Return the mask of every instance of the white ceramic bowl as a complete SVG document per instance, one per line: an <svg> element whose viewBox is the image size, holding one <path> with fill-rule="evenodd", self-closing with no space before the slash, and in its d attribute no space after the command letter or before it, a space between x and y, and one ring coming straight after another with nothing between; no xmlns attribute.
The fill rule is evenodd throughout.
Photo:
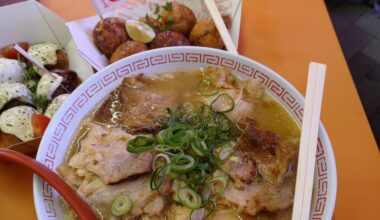
<svg viewBox="0 0 380 220"><path fill-rule="evenodd" d="M229 67L236 74L244 78L250 77L260 79L272 95L289 111L296 121L300 125L303 112L303 105L304 99L296 89L278 74L263 65L239 55L233 55L227 52L208 48L190 47L174 47L152 50L131 56L109 66L97 73L82 84L67 100L50 123L42 140L37 156L37 160L54 170L63 161L69 146L80 124L81 119L93 110L96 105L106 97L109 93L120 85L124 77L132 76L139 73L152 74L182 70L195 70L200 67L215 66ZM325 130L321 123L319 131L319 137L317 150L316 167L314 182L314 193L310 219L331 219L335 205L337 182L335 161L331 145ZM37 176L34 176L34 198L36 211L39 219L60 219L61 211L57 201L58 193L48 184Z"/></svg>

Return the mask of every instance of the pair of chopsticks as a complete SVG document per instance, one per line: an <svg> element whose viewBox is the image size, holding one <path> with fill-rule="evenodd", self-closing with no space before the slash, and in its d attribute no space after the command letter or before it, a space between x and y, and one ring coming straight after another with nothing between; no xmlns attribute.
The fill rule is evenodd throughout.
<svg viewBox="0 0 380 220"><path fill-rule="evenodd" d="M304 112L302 126L300 144L298 160L296 185L293 209L292 220L305 220L309 219L312 195L317 146L320 117L322 100L326 69L326 65L311 62L309 66L309 71L307 85L304 108Z"/></svg>
<svg viewBox="0 0 380 220"><path fill-rule="evenodd" d="M225 24L214 0L204 0L204 1L216 27L223 41L228 52L235 54L238 54L236 47L233 42Z"/></svg>

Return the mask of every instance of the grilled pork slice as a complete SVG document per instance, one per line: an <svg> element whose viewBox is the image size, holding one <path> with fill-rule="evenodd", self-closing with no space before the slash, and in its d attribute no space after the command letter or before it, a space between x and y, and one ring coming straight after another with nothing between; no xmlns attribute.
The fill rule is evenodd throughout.
<svg viewBox="0 0 380 220"><path fill-rule="evenodd" d="M220 201L221 205L227 206L236 206L239 213L241 213L253 216L257 215L260 211L264 210L269 211L275 211L282 210L289 207L293 205L294 187L294 182L292 178L287 178L282 185L278 187L268 183L264 181L259 182L248 185L244 190L240 190L234 187L233 184L229 184L223 195L223 199Z"/></svg>
<svg viewBox="0 0 380 220"><path fill-rule="evenodd" d="M138 219L142 216L148 216L152 219L158 219L159 216L162 215L167 203L164 197L158 191L151 191L150 186L150 176L146 175L147 176L142 176L134 180L125 180L117 184L109 185L104 184L100 179L96 178L92 181L87 183L84 181L77 191L85 200L90 206L96 209L103 214L102 219L114 219L109 210L114 198L119 195L127 195L132 200L133 206L128 214L119 219L127 220Z"/></svg>
<svg viewBox="0 0 380 220"><path fill-rule="evenodd" d="M164 84L158 80L152 79L144 76L144 75L140 75L132 78L126 77L120 87L114 91L95 114L95 120L104 123L108 123L112 122L115 124L121 125L127 129L129 133L149 133L153 134L158 132L160 128L156 123L156 119L158 115L163 115L167 114L166 108L176 107L179 105L178 94L173 90L166 90Z"/></svg>
<svg viewBox="0 0 380 220"><path fill-rule="evenodd" d="M221 167L224 172L227 173L234 183L236 188L240 189L244 189L247 185L251 183L256 179L257 169L255 162L253 160L243 156L240 151L236 151L231 157L224 162L223 161L222 167Z"/></svg>
<svg viewBox="0 0 380 220"><path fill-rule="evenodd" d="M83 195L87 202L91 204L91 205L100 209L109 209L110 205L115 197L123 194L128 196L132 200L133 204L132 208L129 214L122 218L126 220L133 219L143 215L154 216L158 217L166 206L166 202L165 198L156 191L151 191L150 186L150 176L142 176L135 180L131 181L126 180L118 184L110 185L106 185L102 183L96 182L91 183L85 187L77 189L81 195ZM108 213L103 211L102 213Z"/></svg>
<svg viewBox="0 0 380 220"><path fill-rule="evenodd" d="M111 183L115 183L121 180L137 175L147 173L152 171L151 163L153 155L149 152L137 154L130 153L126 150L127 142L130 139L134 137L120 128L108 128L89 121L85 121L83 126L88 127L88 131L85 137L80 140L80 151L74 155L69 162L69 166L78 169L79 174L83 170L89 171L99 176L103 182L107 184Z"/></svg>
<svg viewBox="0 0 380 220"><path fill-rule="evenodd" d="M277 186L281 184L294 163L297 155L297 143L286 142L282 140L274 133L269 131L265 131L255 126L255 121L250 118L246 117L241 121L244 123L245 129L242 133L237 143L237 149L247 158L252 158L255 162L259 173L266 182Z"/></svg>

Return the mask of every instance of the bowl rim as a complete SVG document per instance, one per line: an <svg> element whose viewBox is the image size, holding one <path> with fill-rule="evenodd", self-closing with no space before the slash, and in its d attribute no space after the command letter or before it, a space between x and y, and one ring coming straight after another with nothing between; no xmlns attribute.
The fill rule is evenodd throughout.
<svg viewBox="0 0 380 220"><path fill-rule="evenodd" d="M233 54L226 51L217 49L193 46L179 46L177 47L172 47L160 48L146 51L132 55L107 66L82 83L69 97L75 97L81 92L78 88L88 86L92 81L91 79L99 78L104 73L111 72L122 63L128 63L128 61L140 57L145 57L158 52L158 51L162 51L162 53L191 52L205 53L205 52L224 55L235 60L241 60L248 63L252 63L253 65L263 69L267 72L274 75L287 85L297 99L300 100L300 104L304 105L304 96L289 82L281 75L270 68L254 60L239 54ZM326 130L321 121L319 127L319 135L320 139L325 141L323 149L327 151L325 155L328 155L328 162L331 166L329 170L329 181L331 184L330 190L331 193L329 199L329 206L326 206L326 210L325 215L327 219L331 219L333 215L336 202L337 184L337 174L335 157L331 143ZM39 190L40 185L38 176L34 174L33 177L33 193L35 208L38 219L43 219L42 206L38 200L42 194ZM42 154L41 146L43 146L48 139L47 136L43 136L39 149L36 156L36 160L40 161ZM53 130L52 126L60 119L54 116L47 129L48 130ZM62 107L69 104L65 102ZM61 112L59 109L57 113Z"/></svg>

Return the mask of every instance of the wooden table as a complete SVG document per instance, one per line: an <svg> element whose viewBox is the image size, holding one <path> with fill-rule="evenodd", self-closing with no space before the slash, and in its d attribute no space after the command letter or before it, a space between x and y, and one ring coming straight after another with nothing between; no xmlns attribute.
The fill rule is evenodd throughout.
<svg viewBox="0 0 380 220"><path fill-rule="evenodd" d="M319 0L290 0L286 1L266 0L243 0L243 16L239 52L244 55L270 67L290 81L298 90L304 93L306 82L306 75L308 64L311 60L327 64L328 70L322 114L322 120L326 128L332 143L336 159L338 176L338 193L334 219L338 220L355 219L380 219L379 201L380 197L380 156L357 93L323 1ZM0 219L36 219L34 208L32 190L32 175L13 165L0 162ZM67 20L74 20L95 14L89 0L83 0L79 1L71 0L60 1L56 0L41 0L41 2Z"/></svg>

